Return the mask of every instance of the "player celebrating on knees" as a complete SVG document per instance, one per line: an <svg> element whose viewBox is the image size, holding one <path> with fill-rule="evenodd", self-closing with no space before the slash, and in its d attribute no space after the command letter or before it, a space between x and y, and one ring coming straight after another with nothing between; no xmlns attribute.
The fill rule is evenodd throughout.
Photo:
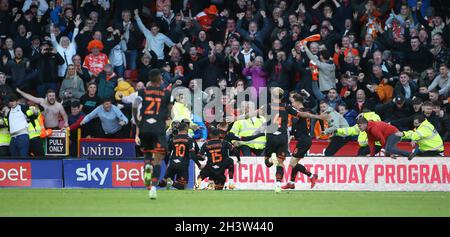
<svg viewBox="0 0 450 237"><path fill-rule="evenodd" d="M139 144L144 153L144 160L145 164L144 173L144 180L145 184L149 190L149 199L157 199L156 187L161 171L161 161L164 159L167 148L167 143L165 131L166 127L166 120L170 118L170 113L172 106L170 92L161 87L162 76L159 69L154 69L149 72L150 85L146 88L138 92L138 96L133 104L133 115L136 120L137 127L135 140L138 146ZM142 104L139 117L138 116L138 109L140 104Z"/></svg>
<svg viewBox="0 0 450 237"><path fill-rule="evenodd" d="M216 191L217 190L222 190L224 186L226 179L225 175L225 171L229 166L229 159L231 154L235 155L239 162L240 161L240 157L239 153L234 152L232 146L228 141L220 139L220 133L219 129L215 128L211 128L209 132L210 132L210 140L204 143L201 148L200 153L201 156L207 155L207 162L205 166L201 171L197 180L196 189L200 186L201 182L208 177L209 179L214 181Z"/></svg>
<svg viewBox="0 0 450 237"><path fill-rule="evenodd" d="M236 135L232 133L227 131L228 129L228 123L224 122L222 122L217 124L217 128L219 132L219 138L222 140L228 141L232 145L233 153L236 154L240 154L239 150L231 143L231 140L240 140L241 138L236 137ZM235 168L234 161L231 157L228 157L225 162L225 166L228 171L228 185L224 185L228 187L228 189L232 190L236 188L236 186L234 182L234 172ZM238 155L238 165L240 162L240 158Z"/></svg>
<svg viewBox="0 0 450 237"><path fill-rule="evenodd" d="M169 163L164 179L159 182L159 186L163 187L167 186L169 188L172 186L177 189L184 189L188 181L189 173L189 165L190 159L194 160L194 161L200 169L201 165L198 160L195 150L195 140L188 136L188 131L189 125L186 123L180 123L178 126L178 133L173 138L169 140L168 149L170 159ZM174 183L175 177L176 175L176 180Z"/></svg>
<svg viewBox="0 0 450 237"><path fill-rule="evenodd" d="M306 118L315 119L324 119L324 117L312 114L307 112L303 112L304 108L303 99L300 95L294 95L292 98L292 106L295 107L291 109L297 113L294 116L297 121L293 123L294 136L296 140L296 147L293 153L290 161L290 165L292 168L291 176L291 180L287 184L282 187L282 189L295 189L295 179L298 172L300 172L308 176L311 184L311 188L313 188L318 178L318 174L313 174L309 171L302 165L297 162L304 158L310 148L312 144L312 140L309 134L309 131Z"/></svg>

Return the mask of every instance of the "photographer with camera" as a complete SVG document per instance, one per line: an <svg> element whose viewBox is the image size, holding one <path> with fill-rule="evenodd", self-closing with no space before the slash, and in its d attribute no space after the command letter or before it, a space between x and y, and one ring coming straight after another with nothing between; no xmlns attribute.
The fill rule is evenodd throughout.
<svg viewBox="0 0 450 237"><path fill-rule="evenodd" d="M45 97L46 92L50 89L55 90L53 91L58 91L57 82L58 84L58 66L64 64L65 62L64 60L54 47L52 47L51 42L46 41L41 44L41 50L37 64L38 73L37 88L38 97Z"/></svg>

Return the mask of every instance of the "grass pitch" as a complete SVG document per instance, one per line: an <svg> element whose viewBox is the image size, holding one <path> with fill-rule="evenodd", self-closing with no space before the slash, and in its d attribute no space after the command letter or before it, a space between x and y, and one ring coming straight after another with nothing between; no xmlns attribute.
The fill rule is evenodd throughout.
<svg viewBox="0 0 450 237"><path fill-rule="evenodd" d="M49 217L72 216L179 216L185 217L208 216L270 217L275 216L289 217L294 216L355 216L359 217L376 216L450 216L450 192L335 192L313 191L286 191L276 195L273 191L197 191L159 190L157 200L149 200L147 191L141 189L131 190L53 189L0 189L0 216L40 216Z"/></svg>

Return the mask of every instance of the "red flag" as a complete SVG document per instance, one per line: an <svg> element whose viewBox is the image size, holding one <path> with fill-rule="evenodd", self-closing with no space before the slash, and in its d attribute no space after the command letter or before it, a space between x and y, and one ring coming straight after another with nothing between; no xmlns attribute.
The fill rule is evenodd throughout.
<svg viewBox="0 0 450 237"><path fill-rule="evenodd" d="M302 40L301 39L301 44L304 44L306 42L313 42L320 41L321 39L321 38L320 34L316 34L312 35Z"/></svg>

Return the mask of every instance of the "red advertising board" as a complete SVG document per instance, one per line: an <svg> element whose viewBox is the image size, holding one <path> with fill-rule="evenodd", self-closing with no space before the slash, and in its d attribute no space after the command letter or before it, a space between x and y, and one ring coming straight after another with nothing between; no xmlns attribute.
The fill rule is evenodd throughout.
<svg viewBox="0 0 450 237"><path fill-rule="evenodd" d="M144 186L143 177L144 171L143 166L143 162L112 162L112 187L140 187Z"/></svg>
<svg viewBox="0 0 450 237"><path fill-rule="evenodd" d="M31 187L31 166L30 162L2 162L0 165L0 187Z"/></svg>

